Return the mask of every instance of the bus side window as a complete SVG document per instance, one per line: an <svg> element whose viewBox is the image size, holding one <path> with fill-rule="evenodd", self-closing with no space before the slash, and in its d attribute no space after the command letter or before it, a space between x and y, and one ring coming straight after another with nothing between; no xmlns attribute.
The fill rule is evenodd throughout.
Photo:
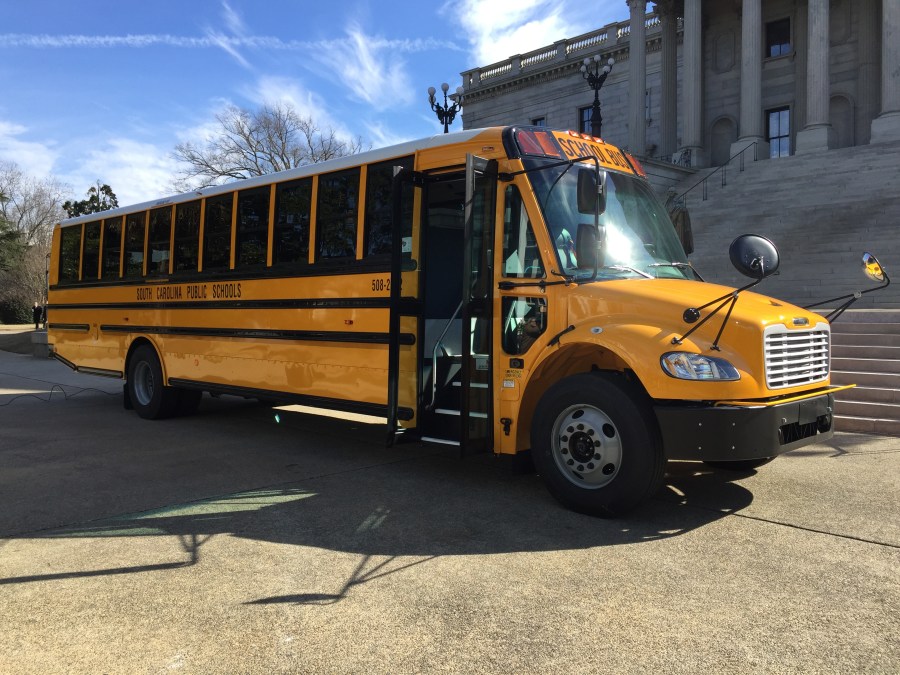
<svg viewBox="0 0 900 675"><path fill-rule="evenodd" d="M267 257L270 190L269 186L240 191L238 195L238 215L236 223L235 268L255 266L256 267L265 266Z"/></svg>
<svg viewBox="0 0 900 675"><path fill-rule="evenodd" d="M517 186L511 185L506 188L505 197L503 243L503 275L507 277L520 277L537 278L545 276L535 236Z"/></svg>
<svg viewBox="0 0 900 675"><path fill-rule="evenodd" d="M125 251L124 277L138 277L143 274L144 252L144 240L146 217L146 212L142 212L130 214L126 217Z"/></svg>
<svg viewBox="0 0 900 675"><path fill-rule="evenodd" d="M82 225L62 228L60 233L59 282L71 282L78 281L81 246Z"/></svg>
<svg viewBox="0 0 900 675"><path fill-rule="evenodd" d="M213 270L227 270L230 266L231 232L233 193L228 193L206 199L203 251L203 267L204 271Z"/></svg>
<svg viewBox="0 0 900 675"><path fill-rule="evenodd" d="M526 353L531 346L546 330L546 302L543 298L517 297L508 296L503 298L502 306L503 316L503 348L506 353L514 355Z"/></svg>
<svg viewBox="0 0 900 675"><path fill-rule="evenodd" d="M174 245L173 255L174 261L173 272L196 272L198 268L199 240L201 205L201 201L197 200L176 205L175 220Z"/></svg>
<svg viewBox="0 0 900 675"><path fill-rule="evenodd" d="M96 221L85 224L84 229L84 240L81 264L81 281L97 280L99 269L100 247L101 221Z"/></svg>
<svg viewBox="0 0 900 675"><path fill-rule="evenodd" d="M103 261L102 278L107 279L117 279L120 275L120 266L122 238L122 225L123 217L118 217L105 219L103 225L104 231L103 236L102 253Z"/></svg>
<svg viewBox="0 0 900 675"><path fill-rule="evenodd" d="M414 164L411 156L387 161L369 166L367 172L365 219L365 256L371 256L392 253L392 198L394 167L399 166L410 170ZM412 237L412 199L403 199L402 228L401 237ZM412 190L411 184L404 183L403 189Z"/></svg>
<svg viewBox="0 0 900 675"><path fill-rule="evenodd" d="M309 252L310 219L312 188L312 178L306 178L284 183L279 183L276 187L275 220L273 238L273 265L291 263L307 264Z"/></svg>
<svg viewBox="0 0 900 675"><path fill-rule="evenodd" d="M317 261L339 258L355 259L356 255L356 241L359 194L360 167L319 176L316 224L316 233Z"/></svg>
<svg viewBox="0 0 900 675"><path fill-rule="evenodd" d="M148 254L149 263L147 272L149 276L167 275L169 271L171 220L172 211L171 206L155 209L150 212Z"/></svg>

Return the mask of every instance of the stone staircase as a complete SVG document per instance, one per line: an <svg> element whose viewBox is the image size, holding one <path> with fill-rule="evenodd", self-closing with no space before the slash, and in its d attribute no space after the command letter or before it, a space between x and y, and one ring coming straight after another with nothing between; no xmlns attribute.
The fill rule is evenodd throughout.
<svg viewBox="0 0 900 675"><path fill-rule="evenodd" d="M854 388L836 393L835 428L840 431L900 436L900 310L848 310L832 324L832 384L857 384Z"/></svg>
<svg viewBox="0 0 900 675"><path fill-rule="evenodd" d="M878 286L862 275L861 258L865 251L875 254L889 274L900 265L900 142L840 149L816 154L752 161L752 149L746 153L743 172L735 159L727 168L727 185L721 186L721 170L709 177L707 201L702 199L702 185L686 194L686 203L692 219L695 247L690 259L703 278L736 287L748 282L730 264L727 247L739 234L754 233L769 237L778 247L781 260L779 272L753 290L803 306ZM891 308L900 309L900 273L895 283L885 290L864 294L854 307ZM693 176L678 185L681 194L702 176Z"/></svg>
<svg viewBox="0 0 900 675"><path fill-rule="evenodd" d="M778 246L781 262L778 274L763 281L754 291L804 306L879 286L863 275L861 261L863 252L875 253L887 273L900 268L900 142L834 150L816 154L752 161L752 150L746 154L742 172L736 159L727 167L727 184L722 186L721 171L711 175L707 183L708 200L702 200L702 185L687 193L686 203L692 219L695 249L689 260L706 280L737 287L750 282L730 266L728 247L739 234L754 233L768 237ZM836 430L900 436L900 271L888 288L866 293L832 327L832 383L858 385L836 396ZM678 187L681 194L701 179L702 174L684 180ZM822 307L835 307L841 303L829 302Z"/></svg>

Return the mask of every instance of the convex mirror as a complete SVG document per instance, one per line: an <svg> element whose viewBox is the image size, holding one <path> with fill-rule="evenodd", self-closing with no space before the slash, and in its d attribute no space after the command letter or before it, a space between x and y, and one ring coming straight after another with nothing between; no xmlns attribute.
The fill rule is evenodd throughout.
<svg viewBox="0 0 900 675"><path fill-rule="evenodd" d="M731 262L740 273L754 279L763 279L775 273L779 266L779 255L774 243L765 237L753 234L745 234L736 238L729 247L729 254Z"/></svg>
<svg viewBox="0 0 900 675"><path fill-rule="evenodd" d="M870 279L874 281L883 282L885 278L884 271L876 257L870 253L867 252L863 254L862 261L865 274Z"/></svg>

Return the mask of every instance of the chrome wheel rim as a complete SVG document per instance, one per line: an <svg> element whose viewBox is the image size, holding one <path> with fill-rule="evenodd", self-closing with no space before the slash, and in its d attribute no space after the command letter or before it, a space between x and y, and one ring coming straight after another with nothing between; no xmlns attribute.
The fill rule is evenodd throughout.
<svg viewBox="0 0 900 675"><path fill-rule="evenodd" d="M605 487L615 479L620 469L622 456L622 444L619 431L609 416L595 406L577 405L566 408L556 419L551 440L551 450L554 461L561 474L572 484L585 489L597 489Z"/></svg>
<svg viewBox="0 0 900 675"><path fill-rule="evenodd" d="M133 392L136 399L141 406L145 406L149 405L153 397L155 386L153 374L150 364L145 361L139 361L135 366L133 373L134 382L133 385Z"/></svg>

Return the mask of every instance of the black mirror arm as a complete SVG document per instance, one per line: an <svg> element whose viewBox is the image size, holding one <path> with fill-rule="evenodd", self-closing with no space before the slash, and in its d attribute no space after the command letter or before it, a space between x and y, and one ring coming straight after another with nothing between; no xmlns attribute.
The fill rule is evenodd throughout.
<svg viewBox="0 0 900 675"><path fill-rule="evenodd" d="M890 284L890 279L886 272L882 269L882 273L884 277L884 281L882 285L877 287L858 291L838 297L804 306L803 309L810 309L840 301L846 300L846 301L824 317L830 322L836 320L854 303L861 298L863 294L886 289Z"/></svg>
<svg viewBox="0 0 900 675"><path fill-rule="evenodd" d="M712 318L728 304L734 305L736 301L738 290L734 293L724 296L705 305L701 308L689 308L685 310L684 317L685 321L691 322L696 321L699 317L699 310L724 299L725 300L681 337L673 337L670 343L679 345L692 334ZM720 328L719 334L722 333ZM731 309L729 309L729 316Z"/></svg>
<svg viewBox="0 0 900 675"><path fill-rule="evenodd" d="M680 345L685 339L702 326L726 306L726 305L731 304L711 348L718 351L719 350L718 343L728 319L740 293L759 284L763 279L757 279L751 283L713 300L697 308L690 307L685 310L683 316L683 320L687 323L693 323L699 319L701 310L705 309L710 306L716 303L721 303L715 309L681 337L676 337L672 338L671 343Z"/></svg>

